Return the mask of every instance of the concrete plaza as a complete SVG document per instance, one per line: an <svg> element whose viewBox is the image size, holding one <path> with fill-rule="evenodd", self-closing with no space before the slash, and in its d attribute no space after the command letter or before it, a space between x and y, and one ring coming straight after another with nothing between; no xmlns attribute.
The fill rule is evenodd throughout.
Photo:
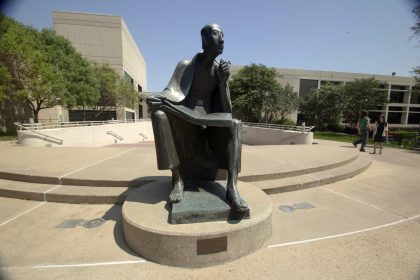
<svg viewBox="0 0 420 280"><path fill-rule="evenodd" d="M212 279L216 278L223 279L420 279L420 153L389 148L381 155L369 155L372 162L367 170L353 177L330 184L320 184L306 189L269 194L273 204L272 224L273 228L272 236L265 246L256 252L235 261L207 268L189 269L164 266L149 262L135 255L125 245L121 224L121 204L71 204L0 197L0 279ZM30 149L1 144L0 171L5 173L60 178L70 177L74 179L89 180L93 178L110 179L120 182L131 181L136 175L115 162L135 162L115 156L133 149L137 157L144 148L121 147L90 149L92 154L78 150L56 148ZM274 169L281 168L283 172L326 166L337 161L341 157L350 159L359 153L350 144L318 140L319 144L305 147L290 146L289 153L273 146L244 147L242 178L263 188L269 181L282 179L273 177ZM71 228L56 227L65 220L74 219L89 220L102 217L106 221L103 225L93 228L78 226ZM145 156L152 162L142 169L143 175L158 176L170 175L156 171L153 153L145 152ZM65 150L67 159L51 163L47 161L36 162L36 157L42 156L46 150L50 160ZM280 210L280 206L303 205L304 201L314 207L285 212ZM302 176L322 178L321 169ZM117 178L108 172L107 166L117 166L115 173ZM105 159L111 158L116 161L112 163ZM29 169L28 162L33 163Z"/></svg>

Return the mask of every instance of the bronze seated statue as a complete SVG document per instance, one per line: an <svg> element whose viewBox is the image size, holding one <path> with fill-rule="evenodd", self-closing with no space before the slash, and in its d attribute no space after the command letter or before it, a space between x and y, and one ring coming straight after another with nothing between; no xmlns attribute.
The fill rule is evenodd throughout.
<svg viewBox="0 0 420 280"><path fill-rule="evenodd" d="M216 57L223 52L224 42L224 35L222 29L216 23L202 27L201 34L203 52L196 54L191 61L183 61L179 62L167 87L158 95L151 96L146 99L152 111L151 116L155 140L158 168L160 170L171 169L173 187L169 199L172 204L183 200L184 192L184 183L195 181L215 181L220 170L227 170L226 198L232 208L238 211L248 211L248 204L240 197L237 186L237 176L240 171L242 136L242 126L239 120L232 118L232 108L229 90L227 83L230 73L230 63L222 60L215 62Z"/></svg>

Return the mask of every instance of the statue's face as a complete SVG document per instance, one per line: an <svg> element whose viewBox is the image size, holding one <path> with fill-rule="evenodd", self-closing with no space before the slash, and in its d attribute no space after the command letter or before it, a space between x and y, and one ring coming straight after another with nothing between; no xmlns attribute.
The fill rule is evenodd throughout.
<svg viewBox="0 0 420 280"><path fill-rule="evenodd" d="M205 50L206 50L213 53L221 54L223 53L224 43L224 35L223 31L220 26L216 25L212 25L209 30L206 37L207 45L206 43Z"/></svg>

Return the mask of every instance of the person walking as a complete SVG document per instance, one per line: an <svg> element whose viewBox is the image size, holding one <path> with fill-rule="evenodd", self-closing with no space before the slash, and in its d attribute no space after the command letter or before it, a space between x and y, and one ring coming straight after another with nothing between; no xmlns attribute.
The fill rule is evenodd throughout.
<svg viewBox="0 0 420 280"><path fill-rule="evenodd" d="M357 147L358 144L361 144L360 152L365 152L365 146L366 146L369 134L369 127L370 119L368 116L368 112L364 110L365 111L361 111L361 115L358 121L358 122L357 126L360 137L358 140L353 142L354 147Z"/></svg>
<svg viewBox="0 0 420 280"><path fill-rule="evenodd" d="M382 154L382 150L384 145L384 141L385 139L388 135L388 124L385 120L385 118L382 114L379 118L379 120L375 122L373 130L373 132L374 150L372 154L376 154L376 149L378 145L379 147L379 154Z"/></svg>

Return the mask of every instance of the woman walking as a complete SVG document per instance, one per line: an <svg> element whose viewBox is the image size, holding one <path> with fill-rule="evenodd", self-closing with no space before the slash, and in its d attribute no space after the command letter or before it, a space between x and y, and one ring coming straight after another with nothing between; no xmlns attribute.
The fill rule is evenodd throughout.
<svg viewBox="0 0 420 280"><path fill-rule="evenodd" d="M373 132L374 149L373 154L376 154L376 149L378 145L379 147L379 154L382 154L382 150L384 143L385 139L388 135L388 123L383 119L385 119L383 115L379 116L379 120L375 122Z"/></svg>

